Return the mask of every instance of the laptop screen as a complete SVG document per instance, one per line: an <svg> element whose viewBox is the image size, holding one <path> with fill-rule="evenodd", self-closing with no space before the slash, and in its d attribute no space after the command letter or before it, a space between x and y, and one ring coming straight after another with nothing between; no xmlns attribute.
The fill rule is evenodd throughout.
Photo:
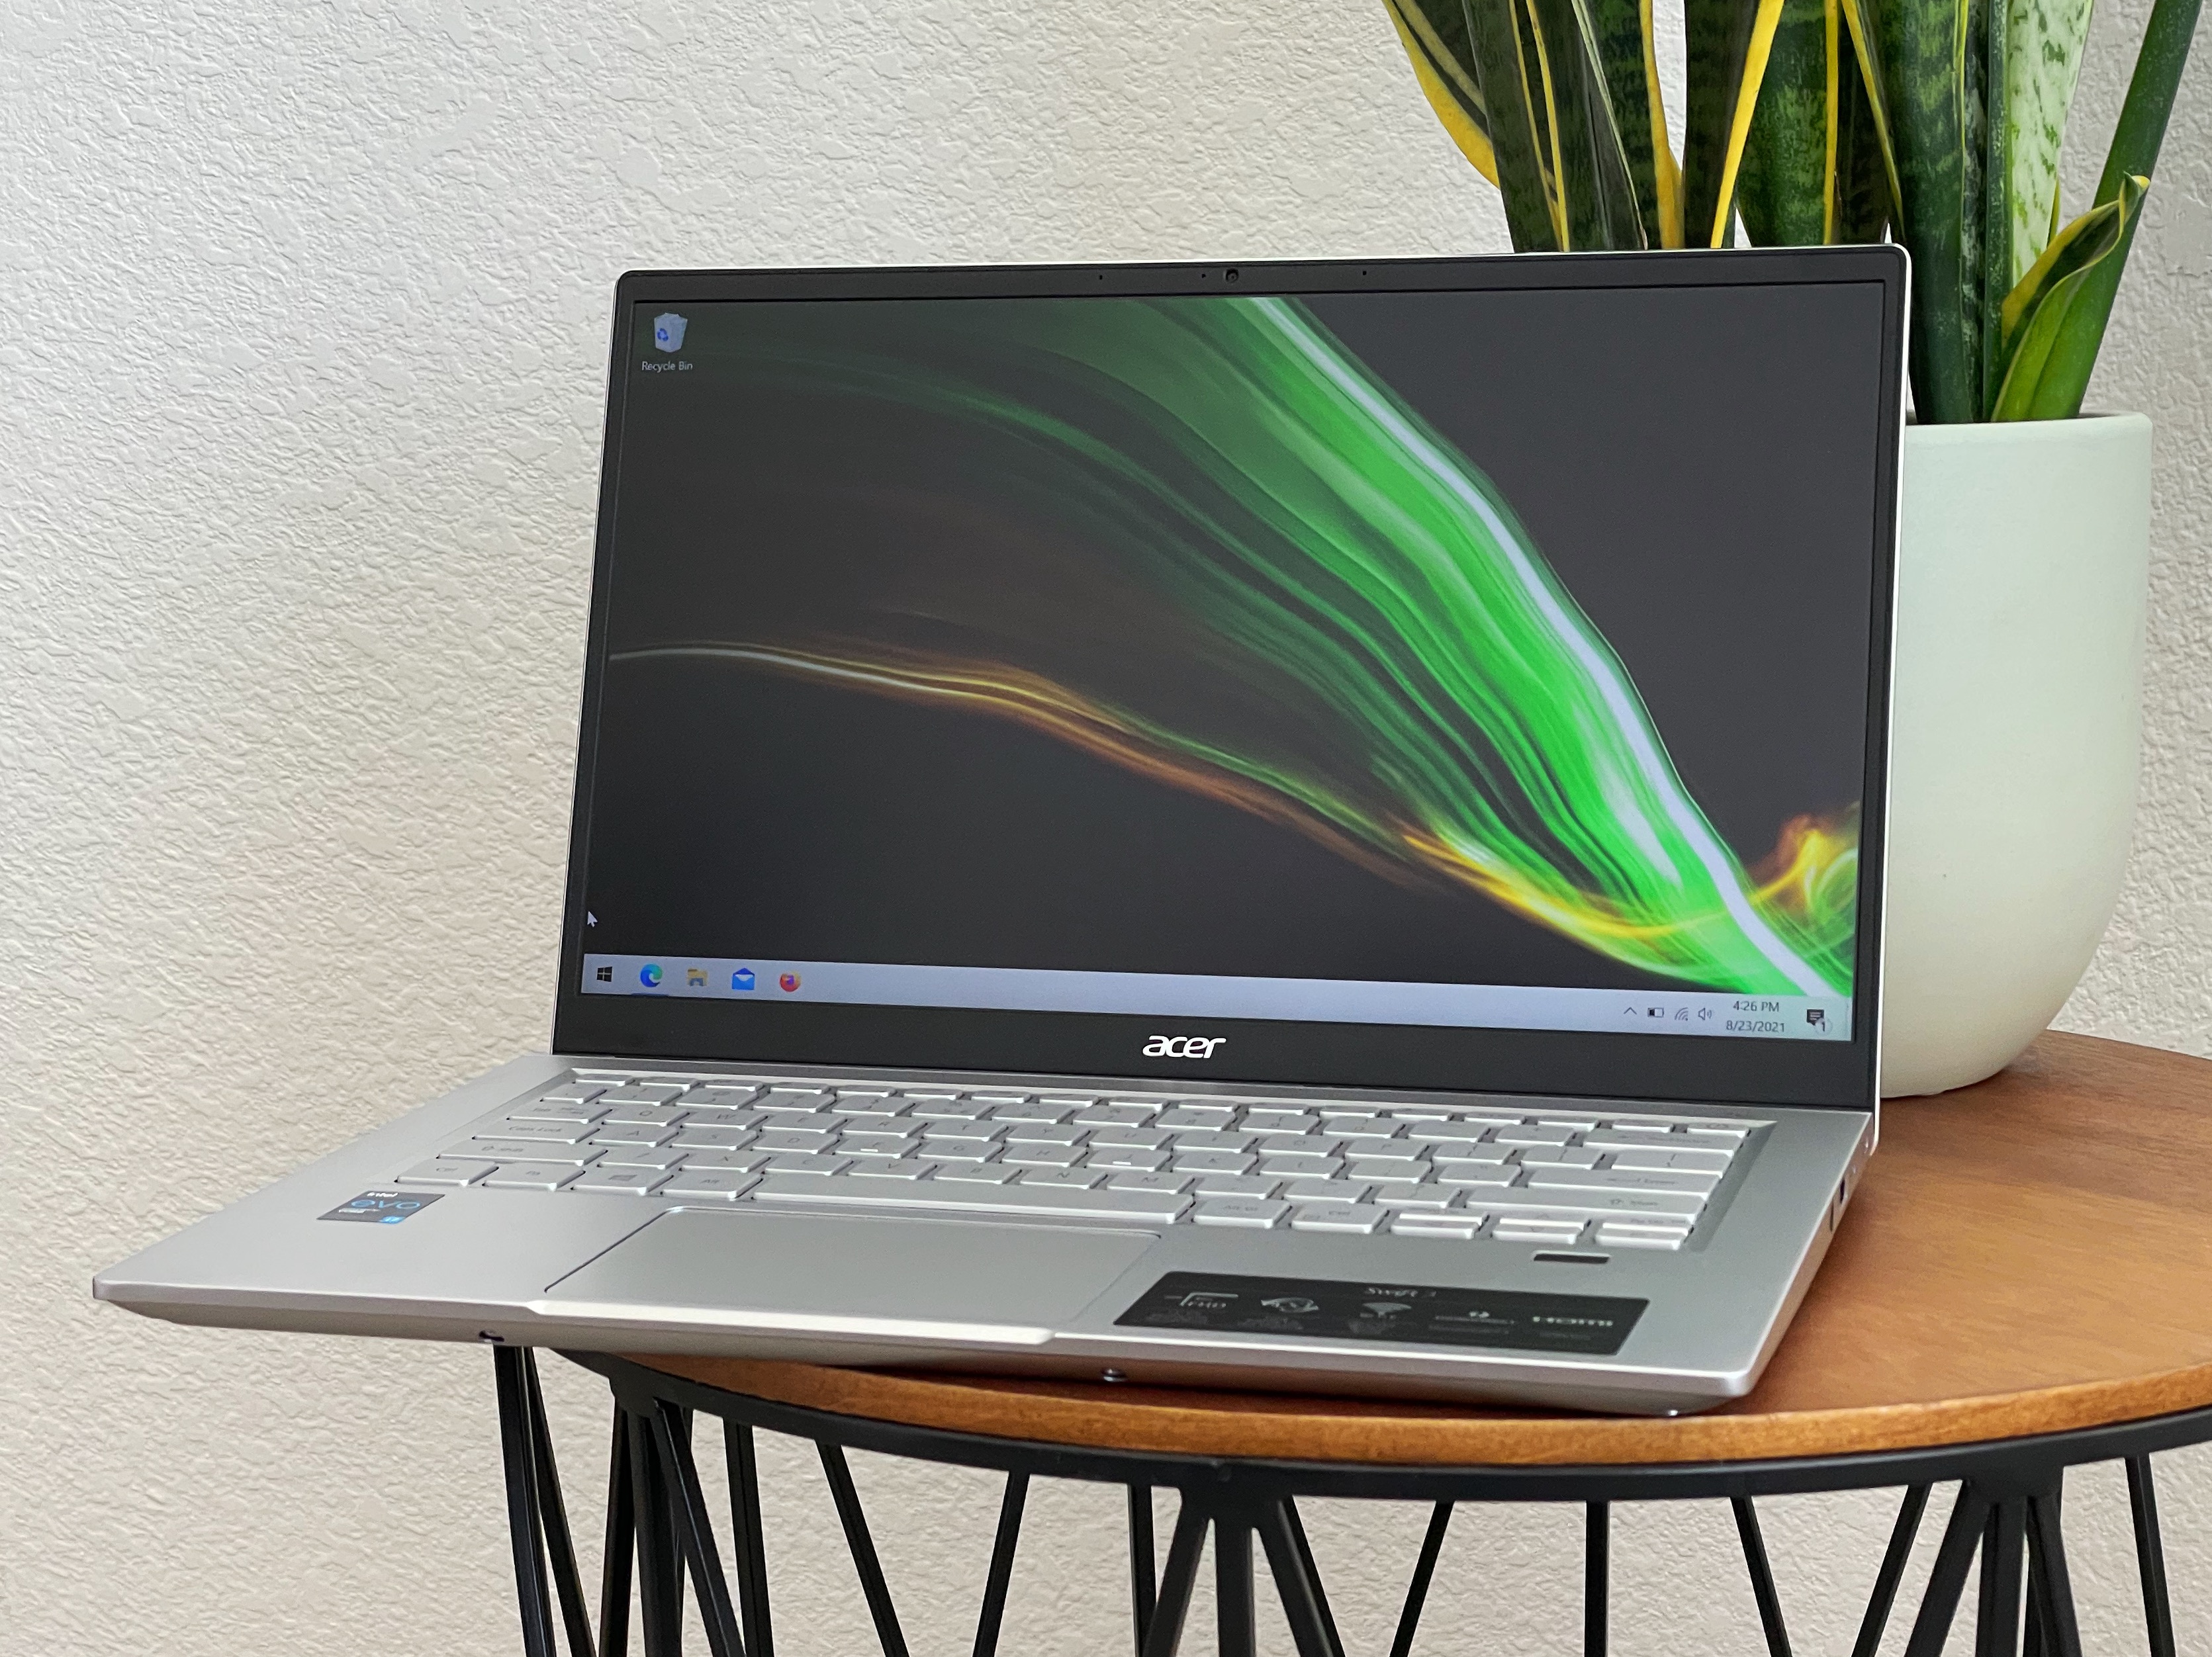
<svg viewBox="0 0 2212 1657"><path fill-rule="evenodd" d="M708 300L625 307L581 843L573 986L585 996L1143 1016L1168 1057L1204 1057L1176 1020L1631 1033L1699 1042L1849 1043L1861 1011L1859 842L1869 786L1873 635L1887 578L1883 283L1804 281L1641 288Z"/></svg>

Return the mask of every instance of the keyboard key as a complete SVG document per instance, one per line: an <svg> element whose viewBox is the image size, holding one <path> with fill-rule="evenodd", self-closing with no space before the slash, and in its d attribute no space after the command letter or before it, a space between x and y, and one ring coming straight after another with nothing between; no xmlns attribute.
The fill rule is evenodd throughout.
<svg viewBox="0 0 2212 1657"><path fill-rule="evenodd" d="M679 1102L684 1108L705 1108L725 1109L739 1108L750 1103L762 1091L758 1087L749 1084L729 1086L702 1084L693 1088L680 1097Z"/></svg>
<svg viewBox="0 0 2212 1657"><path fill-rule="evenodd" d="M811 1153L826 1148L838 1137L832 1130L803 1130L779 1127L761 1131L753 1143L757 1148L773 1152Z"/></svg>
<svg viewBox="0 0 2212 1657"><path fill-rule="evenodd" d="M1449 1205L1458 1193L1455 1190L1431 1184L1413 1185L1384 1185L1377 1187L1372 1199L1376 1205L1393 1209L1442 1209Z"/></svg>
<svg viewBox="0 0 2212 1657"><path fill-rule="evenodd" d="M1105 1177L1103 1170L1082 1169L1031 1168L1020 1173L1018 1182L1023 1186L1067 1189L1087 1189L1101 1183Z"/></svg>
<svg viewBox="0 0 2212 1657"><path fill-rule="evenodd" d="M1717 1174L1724 1173L1732 1159L1729 1152L1718 1148L1624 1150L1613 1153L1611 1166L1616 1168L1699 1170Z"/></svg>
<svg viewBox="0 0 2212 1657"><path fill-rule="evenodd" d="M1255 1136L1244 1132L1200 1129L1178 1131L1172 1136L1177 1150L1243 1152L1250 1150L1255 1143Z"/></svg>
<svg viewBox="0 0 2212 1657"><path fill-rule="evenodd" d="M1364 1154L1370 1142L1392 1139L1401 1135L1406 1124L1386 1120L1332 1118L1326 1122L1326 1131L1329 1135L1352 1141L1349 1150L1352 1155Z"/></svg>
<svg viewBox="0 0 2212 1657"><path fill-rule="evenodd" d="M846 1178L878 1178L913 1181L928 1177L938 1170L939 1164L933 1161L922 1159L858 1160L850 1167Z"/></svg>
<svg viewBox="0 0 2212 1657"><path fill-rule="evenodd" d="M1091 1149L1082 1165L1085 1167L1150 1172L1165 1168L1170 1159L1164 1150L1131 1149L1109 1145Z"/></svg>
<svg viewBox="0 0 2212 1657"><path fill-rule="evenodd" d="M1190 1176L1162 1172L1126 1172L1109 1174L1106 1183L1108 1189L1173 1193L1186 1190L1192 1183Z"/></svg>
<svg viewBox="0 0 2212 1657"><path fill-rule="evenodd" d="M555 1122L544 1120L520 1117L510 1114L478 1128L481 1137L539 1141L553 1144L578 1144L594 1137L595 1129L591 1124Z"/></svg>
<svg viewBox="0 0 2212 1657"><path fill-rule="evenodd" d="M1236 1112L1230 1107L1181 1106L1159 1113L1152 1124L1160 1130L1184 1130L1200 1131L1225 1129L1235 1119Z"/></svg>
<svg viewBox="0 0 2212 1657"><path fill-rule="evenodd" d="M1279 1181L1258 1176L1202 1172L1191 1180L1191 1189L1200 1196L1270 1197L1274 1194Z"/></svg>
<svg viewBox="0 0 2212 1657"><path fill-rule="evenodd" d="M1356 1160L1348 1167L1347 1174L1351 1180L1379 1185L1389 1183L1419 1183L1429 1171L1424 1165L1411 1162Z"/></svg>
<svg viewBox="0 0 2212 1657"><path fill-rule="evenodd" d="M817 1177L836 1174L851 1165L851 1159L836 1156L800 1154L780 1154L769 1156L765 1167L769 1172L784 1175L801 1175Z"/></svg>
<svg viewBox="0 0 2212 1657"><path fill-rule="evenodd" d="M1478 1200L1502 1213L1509 1209L1574 1215L1586 1218L1620 1217L1673 1216L1692 1219L1705 1205L1703 1195L1660 1192L1514 1187L1482 1191Z"/></svg>
<svg viewBox="0 0 2212 1657"><path fill-rule="evenodd" d="M588 1143L602 1147L627 1144L650 1145L668 1143L675 1138L676 1130L672 1127L647 1125L602 1124Z"/></svg>
<svg viewBox="0 0 2212 1657"><path fill-rule="evenodd" d="M882 1181L811 1180L788 1179L770 1172L750 1194L750 1200L764 1204L801 1203L811 1205L830 1205L884 1211L937 1211L1109 1219L1157 1223L1173 1221L1191 1199L1179 1193L1033 1184L1024 1181L1002 1185L949 1181L941 1178L911 1183Z"/></svg>
<svg viewBox="0 0 2212 1657"><path fill-rule="evenodd" d="M1436 1145L1472 1144L1484 1139L1492 1131L1491 1126L1479 1122L1452 1120L1408 1124L1404 1137L1412 1141Z"/></svg>
<svg viewBox="0 0 2212 1657"><path fill-rule="evenodd" d="M417 1164L397 1176L396 1184L457 1187L466 1187L489 1174L496 1164L492 1162L438 1157Z"/></svg>
<svg viewBox="0 0 2212 1657"><path fill-rule="evenodd" d="M678 1131L672 1144L681 1149L737 1149L750 1143L757 1137L753 1130L720 1126L694 1126L688 1122Z"/></svg>
<svg viewBox="0 0 2212 1657"><path fill-rule="evenodd" d="M1243 1173L1253 1167L1257 1160L1251 1156L1226 1150L1203 1150L1175 1154L1172 1165L1176 1171L1189 1173Z"/></svg>
<svg viewBox="0 0 2212 1657"><path fill-rule="evenodd" d="M501 1164L478 1183L490 1188L556 1190L579 1176L580 1171L575 1165L541 1162L516 1162Z"/></svg>
<svg viewBox="0 0 2212 1657"><path fill-rule="evenodd" d="M1000 1185L1013 1181L1019 1170L998 1162L986 1163L949 1163L940 1166L935 1176L937 1180Z"/></svg>
<svg viewBox="0 0 2212 1657"><path fill-rule="evenodd" d="M1320 1203L1298 1205L1293 1211L1291 1226L1293 1230L1362 1235L1374 1232L1385 1217L1385 1211L1369 1205L1352 1203Z"/></svg>
<svg viewBox="0 0 2212 1657"><path fill-rule="evenodd" d="M667 1181L670 1174L661 1169L602 1167L588 1170L568 1187L568 1190L611 1194L646 1195L651 1193Z"/></svg>
<svg viewBox="0 0 2212 1657"><path fill-rule="evenodd" d="M1454 1145L1439 1144L1431 1148L1431 1161L1437 1166L1504 1166L1513 1153L1510 1148L1488 1144Z"/></svg>
<svg viewBox="0 0 2212 1657"><path fill-rule="evenodd" d="M1394 1235L1420 1236L1471 1241L1480 1229L1480 1217L1417 1211L1399 1212L1391 1219L1390 1230Z"/></svg>
<svg viewBox="0 0 2212 1657"><path fill-rule="evenodd" d="M1243 1229L1271 1229L1278 1224L1291 1210L1288 1203L1251 1197L1200 1198L1193 1211L1192 1219L1198 1225Z"/></svg>
<svg viewBox="0 0 2212 1657"><path fill-rule="evenodd" d="M686 1172L715 1170L723 1171L750 1172L760 1168L769 1159L767 1156L756 1150L733 1151L695 1151L684 1153L682 1167Z"/></svg>
<svg viewBox="0 0 2212 1657"><path fill-rule="evenodd" d="M514 1123L538 1122L568 1124L581 1126L599 1120L608 1114L605 1108L586 1103L572 1103L540 1100L511 1108L505 1120Z"/></svg>
<svg viewBox="0 0 2212 1657"><path fill-rule="evenodd" d="M1007 1144L1001 1152L999 1159L1001 1162L1023 1167L1065 1168L1074 1166L1082 1162L1086 1152L1078 1146L1053 1144L1033 1144L1018 1142Z"/></svg>
<svg viewBox="0 0 2212 1657"><path fill-rule="evenodd" d="M666 1105L647 1104L632 1106L622 1106L610 1109L599 1121L599 1127L636 1126L672 1126L684 1120L685 1112Z"/></svg>
<svg viewBox="0 0 2212 1657"><path fill-rule="evenodd" d="M1389 1142L1352 1141L1348 1149L1348 1155L1356 1163L1392 1162L1405 1165L1425 1165L1431 1158L1429 1146L1401 1140Z"/></svg>
<svg viewBox="0 0 2212 1657"><path fill-rule="evenodd" d="M1523 1166L1533 1167L1543 1166L1582 1168L1595 1168L1601 1155L1598 1150L1574 1148L1531 1147L1521 1150L1518 1160Z"/></svg>
<svg viewBox="0 0 2212 1657"><path fill-rule="evenodd" d="M577 1146L550 1143L501 1138L471 1140L449 1149L444 1155L490 1162L560 1162L580 1167L598 1158L602 1154L599 1149L589 1145Z"/></svg>
<svg viewBox="0 0 2212 1657"><path fill-rule="evenodd" d="M833 1105L836 1102L834 1095L827 1089L770 1086L755 1102L756 1108L780 1113L810 1112L817 1108Z"/></svg>
<svg viewBox="0 0 2212 1657"><path fill-rule="evenodd" d="M1496 1167L1477 1164L1453 1164L1439 1167L1437 1172L1437 1183L1450 1187L1463 1189L1474 1193L1514 1187L1522 1171L1513 1167Z"/></svg>
<svg viewBox="0 0 2212 1657"><path fill-rule="evenodd" d="M630 1147L608 1150L592 1165L595 1169L610 1168L652 1168L665 1171L675 1168L683 1159L684 1153L672 1147Z"/></svg>
<svg viewBox="0 0 2212 1657"><path fill-rule="evenodd" d="M599 1094L596 1102L607 1107L641 1104L647 1105L663 1103L682 1095L688 1088L679 1084L642 1082L632 1082Z"/></svg>
<svg viewBox="0 0 2212 1657"><path fill-rule="evenodd" d="M1539 1167L1529 1170L1527 1182L1529 1187L1634 1190L1709 1193L1722 1177L1712 1172L1677 1170L1598 1169Z"/></svg>
<svg viewBox="0 0 2212 1657"><path fill-rule="evenodd" d="M1305 1135L1264 1138L1260 1147L1261 1153L1271 1157L1291 1156L1338 1158L1346 1152L1349 1142L1341 1136Z"/></svg>
<svg viewBox="0 0 2212 1657"><path fill-rule="evenodd" d="M996 1107L971 1098L917 1098L908 1096L911 1102L904 1114L908 1119L921 1121L952 1121L973 1123L986 1120Z"/></svg>
<svg viewBox="0 0 2212 1657"><path fill-rule="evenodd" d="M900 1116L906 1108L906 1102L894 1095L868 1096L840 1093L835 1113L849 1120L885 1121Z"/></svg>
<svg viewBox="0 0 2212 1657"><path fill-rule="evenodd" d="M549 1089L538 1096L539 1102L581 1104L595 1099L608 1089L603 1084L572 1082L561 1084Z"/></svg>
<svg viewBox="0 0 2212 1657"><path fill-rule="evenodd" d="M962 1096L989 1109L1018 1107L1030 1102L1030 1095L1016 1090L977 1089L966 1092Z"/></svg>
<svg viewBox="0 0 2212 1657"><path fill-rule="evenodd" d="M1596 1118L1548 1114L1543 1114L1535 1118L1539 1126L1565 1128L1578 1133L1595 1130L1600 1126Z"/></svg>
<svg viewBox="0 0 2212 1657"><path fill-rule="evenodd" d="M1041 1100L1031 1100L1019 1103L994 1106L988 1114L988 1120L1004 1123L1054 1124L1066 1121L1078 1108L1065 1102L1057 1103Z"/></svg>
<svg viewBox="0 0 2212 1657"><path fill-rule="evenodd" d="M1281 1156L1264 1154L1258 1168L1261 1173L1278 1177L1314 1180L1325 1180L1342 1170L1345 1165L1341 1157Z"/></svg>
<svg viewBox="0 0 2212 1657"><path fill-rule="evenodd" d="M1300 1204L1317 1202L1348 1205L1364 1202L1373 1187L1367 1183L1340 1180L1295 1180L1278 1193L1285 1199Z"/></svg>
<svg viewBox="0 0 2212 1657"><path fill-rule="evenodd" d="M1597 1134L1586 1136L1584 1142L1589 1144L1612 1143L1602 1139L1603 1135L1620 1135L1641 1143L1648 1143L1654 1137L1671 1136L1674 1132L1674 1125L1663 1122L1651 1122L1613 1119L1602 1124Z"/></svg>
<svg viewBox="0 0 2212 1657"><path fill-rule="evenodd" d="M1595 1236L1594 1241L1600 1246L1612 1248L1645 1249L1665 1251L1679 1251L1684 1245L1687 1235L1655 1231L1623 1230L1616 1228L1601 1226Z"/></svg>
<svg viewBox="0 0 2212 1657"><path fill-rule="evenodd" d="M1717 1144L1740 1142L1747 1136L1749 1130L1747 1126L1716 1125L1708 1123L1686 1127L1686 1136L1693 1140Z"/></svg>
<svg viewBox="0 0 2212 1657"><path fill-rule="evenodd" d="M1002 1138L1008 1143L1073 1145L1085 1142L1088 1130L1065 1124L1011 1122Z"/></svg>
<svg viewBox="0 0 2212 1657"><path fill-rule="evenodd" d="M977 1138L944 1138L923 1140L917 1148L923 1156L948 1162L981 1162L991 1159L1001 1148L990 1140Z"/></svg>
<svg viewBox="0 0 2212 1657"><path fill-rule="evenodd" d="M1139 1127L1148 1126L1158 1113L1157 1108L1130 1104L1113 1104L1089 1108L1077 1113L1073 1119L1077 1124L1090 1126L1123 1126Z"/></svg>
<svg viewBox="0 0 2212 1657"><path fill-rule="evenodd" d="M991 1140L1003 1136L1006 1129L997 1122L970 1118L927 1120L919 1123L919 1133L924 1139L954 1138L977 1140Z"/></svg>
<svg viewBox="0 0 2212 1657"><path fill-rule="evenodd" d="M730 1170L694 1170L687 1167L675 1174L659 1188L659 1194L668 1198L695 1200L733 1201L757 1183L757 1175Z"/></svg>
<svg viewBox="0 0 2212 1657"><path fill-rule="evenodd" d="M1164 1131L1149 1127L1108 1126L1089 1128L1086 1143L1093 1146L1113 1146L1129 1149L1159 1150L1169 1146L1174 1136Z"/></svg>
<svg viewBox="0 0 2212 1657"><path fill-rule="evenodd" d="M1541 1145L1564 1146L1571 1143L1575 1136L1575 1131L1568 1128L1536 1126L1515 1126L1496 1129L1493 1134L1494 1143L1520 1146Z"/></svg>
<svg viewBox="0 0 2212 1657"><path fill-rule="evenodd" d="M1317 1132L1320 1126L1319 1118L1310 1113L1262 1111L1247 1111L1242 1124L1243 1131L1267 1137L1298 1136Z"/></svg>

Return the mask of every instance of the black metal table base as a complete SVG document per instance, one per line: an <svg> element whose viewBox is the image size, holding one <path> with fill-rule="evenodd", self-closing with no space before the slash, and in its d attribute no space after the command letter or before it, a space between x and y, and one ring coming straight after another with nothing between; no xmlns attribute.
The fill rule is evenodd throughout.
<svg viewBox="0 0 2212 1657"><path fill-rule="evenodd" d="M1722 1497L1730 1500L1769 1657L1788 1657L1791 1645L1754 1506L1759 1495L1903 1484L1905 1491L1854 1647L1854 1657L1875 1657L1935 1482L1960 1485L1905 1646L1905 1657L1939 1657L1978 1560L1976 1657L2080 1657L2081 1648L2059 1514L2063 1472L2072 1465L2124 1460L2150 1657L2174 1657L2175 1648L2150 1460L2153 1452L2212 1438L2212 1410L2031 1439L1865 1456L1654 1467L1364 1467L1106 1451L988 1438L829 1414L724 1393L602 1354L569 1355L610 1380L615 1399L600 1597L596 1629L585 1599L533 1351L504 1347L494 1350L508 1508L526 1657L558 1657L556 1612L570 1657L627 1657L635 1600L644 1657L681 1657L687 1582L714 1657L774 1657L754 1431L757 1427L814 1442L883 1657L907 1657L908 1647L846 1456L848 1447L1004 1472L1006 1484L976 1623L975 1657L997 1652L1030 1478L1063 1476L1127 1486L1133 1657L1175 1657L1211 1533L1219 1657L1255 1657L1255 1568L1264 1559L1298 1657L1346 1657L1296 1501L1301 1496L1431 1501L1430 1521L1409 1578L1389 1657L1410 1657L1456 1503L1471 1501L1578 1501L1585 1509L1583 1646L1588 1657L1603 1657L1608 1642L1611 1507L1615 1501ZM721 1418L731 1502L732 1566L726 1569L694 1456L694 1420L702 1411ZM1155 1562L1153 1490L1181 1495L1163 1571Z"/></svg>

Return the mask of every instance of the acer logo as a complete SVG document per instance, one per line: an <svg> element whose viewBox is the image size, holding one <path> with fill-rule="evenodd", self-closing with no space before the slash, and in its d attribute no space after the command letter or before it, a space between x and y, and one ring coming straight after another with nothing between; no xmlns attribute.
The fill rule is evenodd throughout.
<svg viewBox="0 0 2212 1657"><path fill-rule="evenodd" d="M1150 1038L1142 1050L1144 1056L1200 1059L1211 1059L1216 1048L1226 1041L1227 1037L1181 1036L1156 1035Z"/></svg>

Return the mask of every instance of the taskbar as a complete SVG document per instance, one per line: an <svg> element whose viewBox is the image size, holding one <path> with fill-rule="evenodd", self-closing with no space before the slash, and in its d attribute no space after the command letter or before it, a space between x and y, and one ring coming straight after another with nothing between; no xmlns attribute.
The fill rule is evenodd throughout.
<svg viewBox="0 0 2212 1657"><path fill-rule="evenodd" d="M750 1002L801 1000L836 1004L1444 1027L1601 1031L1721 1038L1849 1041L1852 1001L1845 995L1748 994L1702 990L1638 990L1178 974L1057 969L592 953L584 956L580 987L584 993Z"/></svg>

